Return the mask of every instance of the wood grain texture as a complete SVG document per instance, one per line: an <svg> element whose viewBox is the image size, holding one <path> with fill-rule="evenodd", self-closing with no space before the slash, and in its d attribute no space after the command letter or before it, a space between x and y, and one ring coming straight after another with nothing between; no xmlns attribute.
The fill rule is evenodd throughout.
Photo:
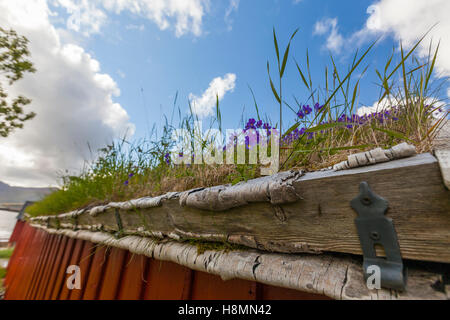
<svg viewBox="0 0 450 320"><path fill-rule="evenodd" d="M123 227L122 234L132 234L179 240L188 239L199 239L209 241L225 241L271 252L292 253L306 252L311 253L336 252L362 255L361 248L354 221L357 215L350 206L350 201L358 195L360 182L367 181L374 192L383 197L389 202L387 217L392 218L398 237L403 258L409 259L450 263L450 192L445 188L437 160L430 154L422 154L409 158L341 171L328 170L296 175L288 174L290 180L280 182L289 184L289 190L302 197L299 201L274 204L270 201L252 202L222 211L202 210L197 207L215 207L207 202L218 198L216 191L209 192L205 189L188 191L191 195L199 192L202 196L195 198L195 207L179 205L187 193L172 193L168 196L149 199L153 206L139 207L126 202L104 206L92 214L87 210L82 210L73 215L33 218L32 223L56 228L63 225L67 228L104 231L112 233L119 231L116 215L117 209ZM253 181L247 184L253 189L257 183ZM243 191L246 184L242 184Z"/></svg>
<svg viewBox="0 0 450 320"><path fill-rule="evenodd" d="M118 254L110 264L109 259L107 265L117 264L116 270L123 270L123 260L119 252L127 252L152 258L149 269L144 297L152 299L174 299L187 298L184 292L186 288L195 287L191 292L198 292L194 278L193 283L186 285L186 277L176 270L186 267L197 272L204 272L221 277L225 281L236 279L255 281L263 284L327 296L334 299L447 299L445 278L450 274L448 267L440 268L430 265L419 265L405 262L408 272L408 282L405 292L384 289L376 290L368 290L363 276L361 259L348 255L279 254L269 253L251 249L225 252L208 250L200 254L194 245L167 240L163 241L137 236L128 236L118 239L106 233L85 231L58 230L46 228L47 232L96 243L102 246L111 246ZM120 271L115 272L115 278L106 275L109 271L105 271L101 291L116 292L116 284L123 275ZM252 289L252 293L247 292L242 298L248 298L258 292L240 281L239 286ZM209 287L202 282L206 297ZM229 289L228 285L219 281L217 285L222 285ZM111 291L106 286L114 288ZM199 298L202 293L197 293Z"/></svg>

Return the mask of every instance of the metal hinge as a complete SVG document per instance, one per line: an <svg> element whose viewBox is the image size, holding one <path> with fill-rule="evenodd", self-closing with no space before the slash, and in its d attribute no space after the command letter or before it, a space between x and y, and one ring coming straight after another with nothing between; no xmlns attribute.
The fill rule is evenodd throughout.
<svg viewBox="0 0 450 320"><path fill-rule="evenodd" d="M401 254L396 232L392 220L384 215L388 208L388 201L374 193L370 188L367 182L361 182L360 187L360 193L356 198L351 201L351 207L359 214L355 221L363 253L363 263L364 277L367 281L368 277L372 275L373 266L378 266L381 274L380 283L382 287L401 291L405 289L406 283L406 270L403 265ZM378 257L375 248L376 245L381 245L384 249L386 257Z"/></svg>

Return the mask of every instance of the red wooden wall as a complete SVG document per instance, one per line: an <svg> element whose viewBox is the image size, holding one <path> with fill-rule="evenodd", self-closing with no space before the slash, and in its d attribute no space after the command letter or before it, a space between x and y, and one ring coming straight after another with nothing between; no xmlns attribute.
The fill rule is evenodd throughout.
<svg viewBox="0 0 450 320"><path fill-rule="evenodd" d="M163 299L173 300L186 299L223 299L244 300L267 299L328 299L324 296L311 294L293 290L275 287L239 279L224 281L218 276L192 270L174 263L161 261L134 254L124 250L96 245L86 241L73 239L59 235L53 235L39 229L34 228L23 222L18 222L11 238L11 242L16 242L16 246L8 266L5 282L6 292L5 299L16 300L28 299L39 300L69 299L73 300L86 299L150 299L154 300ZM81 272L81 289L69 290L65 282L70 275L65 273L68 265L79 265Z"/></svg>

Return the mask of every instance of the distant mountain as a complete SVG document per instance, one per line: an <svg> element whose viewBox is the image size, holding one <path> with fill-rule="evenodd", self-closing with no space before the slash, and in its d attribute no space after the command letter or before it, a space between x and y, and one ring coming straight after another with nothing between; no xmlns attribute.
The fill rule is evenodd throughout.
<svg viewBox="0 0 450 320"><path fill-rule="evenodd" d="M36 201L40 200L47 195L57 190L56 188L35 188L17 187L11 186L7 184L0 181L0 203L23 203L26 201Z"/></svg>

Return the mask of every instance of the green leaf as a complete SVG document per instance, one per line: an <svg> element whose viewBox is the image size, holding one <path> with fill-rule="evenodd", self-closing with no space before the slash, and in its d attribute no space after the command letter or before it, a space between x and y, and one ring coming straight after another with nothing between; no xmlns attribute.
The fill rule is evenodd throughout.
<svg viewBox="0 0 450 320"><path fill-rule="evenodd" d="M271 88L274 95L277 101L281 104L281 100L277 92L270 76L269 62L267 62L267 69L269 77Z"/></svg>
<svg viewBox="0 0 450 320"><path fill-rule="evenodd" d="M413 141L408 138L403 134L399 132L393 130L389 130L384 128L380 128L375 126L372 126L373 129L384 133L389 135L395 138L396 138L408 141L414 143L414 141Z"/></svg>
<svg viewBox="0 0 450 320"><path fill-rule="evenodd" d="M277 39L275 31L275 29L273 26L273 32L274 44L276 52L276 53L278 64L279 67L280 65L279 51Z"/></svg>
<svg viewBox="0 0 450 320"><path fill-rule="evenodd" d="M334 123L330 123L318 125L312 128L307 129L306 132L315 132L332 128L338 127L342 127L346 125L345 123L335 122Z"/></svg>
<svg viewBox="0 0 450 320"><path fill-rule="evenodd" d="M297 128L298 128L298 126L302 123L298 122L296 123L292 126L283 134L283 138L288 135Z"/></svg>
<svg viewBox="0 0 450 320"><path fill-rule="evenodd" d="M310 88L303 73L300 68L297 62L298 61L296 61L295 60L296 66L303 81L306 87L310 90Z"/></svg>
<svg viewBox="0 0 450 320"><path fill-rule="evenodd" d="M368 148L373 146L375 145L370 144L366 144L364 145L350 146L338 147L330 148L326 148L315 150L316 149L304 150L299 150L294 152L303 153L308 153L314 151L321 151L319 152L325 151L329 152L330 151L340 151L347 150L360 149L360 150Z"/></svg>
<svg viewBox="0 0 450 320"><path fill-rule="evenodd" d="M280 78L282 78L285 70L286 65L289 52L290 47L290 43L289 43L285 51L282 63L280 74Z"/></svg>
<svg viewBox="0 0 450 320"><path fill-rule="evenodd" d="M429 80L431 76L432 72L433 71L437 56L440 44L440 42L439 42L434 55L431 66L427 73L426 78L424 89L425 89L425 91L428 86Z"/></svg>
<svg viewBox="0 0 450 320"><path fill-rule="evenodd" d="M297 32L298 32L299 28L297 28L291 36L291 37L288 44L286 49L284 55L281 68L280 74L280 78L282 78L285 70L286 65L289 52L291 42Z"/></svg>
<svg viewBox="0 0 450 320"><path fill-rule="evenodd" d="M345 82L351 75L365 57L373 47L378 41L380 39L378 39L372 43L369 47L359 59L357 62L351 69L346 76L342 81L339 81L339 85L338 86L328 98L324 104L326 106L329 104L332 99L340 89ZM326 114L323 110L327 109L325 108L321 111L322 115L318 123L322 122Z"/></svg>
<svg viewBox="0 0 450 320"><path fill-rule="evenodd" d="M248 86L251 92L253 98L254 104L256 111L258 120L262 120L260 118L258 105L257 104L255 96L253 91L251 87L250 86L249 84Z"/></svg>

